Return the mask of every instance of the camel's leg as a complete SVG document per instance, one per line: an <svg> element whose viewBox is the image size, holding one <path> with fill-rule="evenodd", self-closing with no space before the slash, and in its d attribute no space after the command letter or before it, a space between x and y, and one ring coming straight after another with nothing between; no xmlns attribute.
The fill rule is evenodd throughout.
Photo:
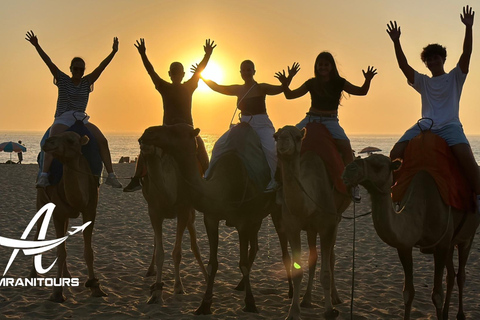
<svg viewBox="0 0 480 320"><path fill-rule="evenodd" d="M301 245L300 228L292 228L288 230L288 241L289 241L292 253L292 264L291 269L293 285L293 296L288 315L285 320L295 320L300 319L300 289L303 275L303 271L301 267Z"/></svg>
<svg viewBox="0 0 480 320"><path fill-rule="evenodd" d="M258 241L257 237L254 237L254 240L252 237L251 240L250 242L249 240L250 248L248 252L248 270L250 270L253 265L259 247L258 245ZM240 291L244 291L246 286L245 284L246 280L244 276L242 278L238 285L235 288L235 290ZM253 226L249 226L250 228ZM258 231L257 229L257 233L258 235ZM243 272L242 271L242 276L243 274Z"/></svg>
<svg viewBox="0 0 480 320"><path fill-rule="evenodd" d="M413 267L412 248L397 248L397 251L404 270L404 286L403 290L404 308L404 320L410 319L411 308L413 300L415 295L415 291L413 283Z"/></svg>
<svg viewBox="0 0 480 320"><path fill-rule="evenodd" d="M312 292L313 284L315 273L316 265L318 257L316 245L317 237L317 232L312 228L307 230L307 238L309 249L308 268L309 266L309 276L306 291L304 295L301 303L301 307L312 308L311 296Z"/></svg>
<svg viewBox="0 0 480 320"><path fill-rule="evenodd" d="M57 277L58 279L62 278L63 271L66 258L66 243L62 242L57 248L57 266L58 264L57 273ZM53 286L53 291L48 300L61 303L67 300L63 294L63 286ZM65 236L65 224L66 224L65 220L58 219L54 217L54 222L56 237L57 239Z"/></svg>
<svg viewBox="0 0 480 320"><path fill-rule="evenodd" d="M163 265L165 257L164 249L163 244L163 236L162 232L163 218L155 211L148 205L148 211L152 226L154 230L155 248L155 252L156 278L155 283L150 286L151 295L147 302L149 304L163 304L163 300L162 296L163 290L163 284L162 280L163 272Z"/></svg>
<svg viewBox="0 0 480 320"><path fill-rule="evenodd" d="M324 312L326 318L334 318L338 316L339 312L335 309L333 307L331 296L331 290L332 276L333 270L331 270L331 260L332 256L333 248L335 244L336 228L337 225L335 221L331 223L322 225L320 229L321 260L320 282L323 288L324 294L324 300L325 314Z"/></svg>
<svg viewBox="0 0 480 320"><path fill-rule="evenodd" d="M208 277L206 269L202 260L199 247L197 243L197 236L195 226L195 209L192 208L190 212L189 219L187 225L188 230L190 235L191 249L199 265L201 271L204 277L205 281L208 281Z"/></svg>
<svg viewBox="0 0 480 320"><path fill-rule="evenodd" d="M238 230L239 234L240 244L240 261L239 266L243 276L243 280L245 288L245 306L243 311L247 312L251 312L258 313L255 302L253 294L251 287L250 278L250 273L252 265L257 253L258 249L258 240L257 236L261 225L261 223L258 224L245 226ZM250 244L250 250L247 249Z"/></svg>
<svg viewBox="0 0 480 320"><path fill-rule="evenodd" d="M470 250L473 242L474 237L472 236L468 243L460 244L458 246L458 251L459 265L458 270L457 281L459 296L459 307L457 315L457 319L461 320L466 319L464 312L463 301L463 292L466 279L465 267L468 259Z"/></svg>
<svg viewBox="0 0 480 320"><path fill-rule="evenodd" d="M62 277L65 278L71 278L71 275L68 269L66 259L66 257L63 266ZM64 229L64 235L66 234L68 230L69 220L67 219L65 220Z"/></svg>
<svg viewBox="0 0 480 320"><path fill-rule="evenodd" d="M218 259L217 255L218 249L218 233L219 221L215 219L208 218L206 213L204 215L204 221L208 237L210 250L208 267L207 268L208 277L207 284L207 288L203 298L201 304L194 313L198 315L203 314L211 314L211 307L213 296L213 288L215 276L218 269Z"/></svg>
<svg viewBox="0 0 480 320"><path fill-rule="evenodd" d="M289 289L288 293L288 297L291 299L293 295L293 290L291 270L291 260L290 255L288 251L288 240L285 231L281 229L280 222L280 216L281 212L276 211L276 212L271 214L273 223L277 234L279 239L282 256L282 260L286 271Z"/></svg>
<svg viewBox="0 0 480 320"><path fill-rule="evenodd" d="M180 273L180 266L182 255L182 243L183 235L188 223L189 217L191 210L190 208L181 208L177 214L177 220L176 237L173 251L172 256L174 263L175 276L174 287L174 294L183 294L185 293L183 285L181 280Z"/></svg>
<svg viewBox="0 0 480 320"><path fill-rule="evenodd" d="M41 226L43 223L45 215L41 215L41 216L38 220L36 226L36 232L34 238L34 240L38 240L38 238ZM29 274L29 278L35 278L38 276L34 263L35 255L34 258L32 260L32 267ZM38 199L38 194L37 197L37 212L43 207L42 203L40 203Z"/></svg>
<svg viewBox="0 0 480 320"><path fill-rule="evenodd" d="M100 286L99 281L95 276L93 265L94 261L94 254L92 246L92 239L93 231L95 220L95 209L93 214L82 214L83 222L84 223L88 222L86 221L91 221L91 224L85 229L83 233L84 243L84 258L86 262L88 271L88 279L84 286L90 288L92 296L97 297L107 296L107 294L102 290ZM95 206L96 209L96 203Z"/></svg>
<svg viewBox="0 0 480 320"><path fill-rule="evenodd" d="M444 302L443 281L443 277L447 258L449 254L449 249L441 246L437 247L434 253L434 283L432 293L432 300L434 305L436 309L436 314L438 319L442 319L442 310Z"/></svg>
<svg viewBox="0 0 480 320"><path fill-rule="evenodd" d="M446 264L447 273L446 276L447 287L445 299L442 313L443 315L443 319L448 319L449 308L451 299L451 296L453 289L455 281L455 272L453 260L454 246L451 246L447 257Z"/></svg>
<svg viewBox="0 0 480 320"><path fill-rule="evenodd" d="M149 267L146 272L145 276L148 277L156 275L155 261L156 259L155 250L156 252L155 237L154 239L154 243L152 257Z"/></svg>

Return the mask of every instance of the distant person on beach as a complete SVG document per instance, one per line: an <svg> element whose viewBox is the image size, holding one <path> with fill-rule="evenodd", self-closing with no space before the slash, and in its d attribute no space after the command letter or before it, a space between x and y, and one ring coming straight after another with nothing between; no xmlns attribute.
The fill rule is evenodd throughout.
<svg viewBox="0 0 480 320"><path fill-rule="evenodd" d="M265 83L257 83L254 78L256 72L254 63L250 60L244 60L240 66L240 74L245 83L238 85L220 85L211 80L201 78L211 89L222 94L237 97L237 106L240 111L240 121L249 123L258 135L260 139L271 173L271 180L266 189L271 190L275 188L276 184L274 179L277 163L275 141L273 137L275 129L267 114L266 105L266 95L278 95L283 92L282 86L278 86ZM213 149L211 162L214 163L219 156L224 153L224 145L230 132L228 131L218 139Z"/></svg>
<svg viewBox="0 0 480 320"><path fill-rule="evenodd" d="M183 65L179 62L173 62L170 66L169 75L172 82L170 83L162 79L155 71L146 54L146 48L144 39L142 38L136 41L135 47L137 48L143 63L157 90L162 95L164 113L163 120L163 125L171 125L179 123L186 123L193 126L192 109L192 96L198 85L200 74L205 68L210 58L215 47L214 41L206 40L204 47L205 55L201 62L197 65L196 69L190 79L182 83L185 74ZM123 190L125 192L133 192L141 189L140 179L144 174L144 170L145 166L143 158L140 153L137 161L135 173L130 182ZM209 161L203 140L198 135L197 140L198 149L197 156L202 168L205 171L208 166Z"/></svg>
<svg viewBox="0 0 480 320"><path fill-rule="evenodd" d="M17 154L18 158L18 162L16 163L20 164L21 164L21 163L23 160L23 155L22 151L19 151ZM19 139L18 144L19 144L23 146L21 139L20 141Z"/></svg>
<svg viewBox="0 0 480 320"><path fill-rule="evenodd" d="M340 76L334 59L331 53L324 51L317 56L314 66L314 73L315 77L308 80L295 90L290 90L288 86L290 81L285 75L285 71L276 73L276 78L281 82L284 89L284 94L287 99L294 99L302 96L309 92L311 97L311 106L304 119L295 126L300 129L304 128L308 122L318 122L323 124L331 134L342 157L344 164L347 165L353 161L353 154L350 141L342 127L339 125L338 112L338 107L342 98L343 92L353 95L363 96L368 93L372 78L378 73L374 67L368 66L366 72L362 70L365 80L361 87L353 85L344 78ZM299 63L295 63L288 70L293 78L300 69ZM354 200L360 201L359 188L354 188Z"/></svg>
<svg viewBox="0 0 480 320"><path fill-rule="evenodd" d="M463 51L456 66L447 74L444 69L447 53L445 47L438 44L430 44L424 48L421 54L421 58L431 73L431 77L419 73L408 64L400 43L401 30L396 21L387 24L387 32L393 42L398 65L412 87L421 94L422 104L422 117L433 119L433 125L430 130L444 139L450 147L454 155L463 169L477 196L477 210L480 210L480 172L468 141L464 133L462 124L459 119L459 103L462 90L469 68L473 44L472 32L474 19L474 11L467 5L460 16L462 22L465 26L465 33L463 45ZM391 159L402 158L408 142L424 130L428 130L431 125L431 121L424 120L408 129L395 145L390 154Z"/></svg>
<svg viewBox="0 0 480 320"><path fill-rule="evenodd" d="M85 68L85 63L83 59L78 57L72 58L70 69L71 77L60 70L58 68L40 46L37 37L32 30L26 33L26 40L30 42L35 48L49 69L54 78L54 83L58 88L58 97L54 121L50 129L49 135L52 136L65 131L74 124L77 119L84 121L85 125L94 136L98 143L102 160L108 173L105 183L115 188L122 188L113 170L110 152L107 140L99 128L92 123L88 121L89 117L85 112L89 97L90 92L93 91L93 85L107 66L111 61L118 50L118 38L113 38L113 43L112 52L101 62L99 66L90 73L84 76ZM37 187L42 188L49 185L48 174L53 158L51 154L45 153L42 171L37 182Z"/></svg>

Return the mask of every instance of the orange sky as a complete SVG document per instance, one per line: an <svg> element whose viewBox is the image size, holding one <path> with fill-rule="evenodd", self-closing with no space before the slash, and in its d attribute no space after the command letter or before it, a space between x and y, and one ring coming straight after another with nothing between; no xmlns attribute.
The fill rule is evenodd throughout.
<svg viewBox="0 0 480 320"><path fill-rule="evenodd" d="M420 97L407 83L396 62L392 44L385 30L388 20L397 20L402 29L402 44L410 64L421 73L429 72L419 59L421 48L429 43L438 42L446 46L448 51L446 71L454 67L461 53L464 29L459 17L463 4L449 0L404 0L400 1L358 0L329 1L303 0L185 1L131 0L43 1L16 0L2 2L0 35L3 42L0 63L2 73L0 88L0 130L45 130L53 120L57 92L50 73L32 46L24 39L26 31L31 29L37 34L41 45L57 66L67 74L70 61L74 56L84 57L87 64L87 72L91 71L110 53L113 36L119 37L121 49L96 83L87 109L92 121L105 132L141 132L148 126L161 124L163 115L161 97L154 87L133 44L140 37L145 38L148 55L158 74L168 81L168 66L173 61L181 61L188 70L190 65L202 59L204 39L211 38L218 44L211 58L212 65L218 66L222 74L212 78L223 84L240 84L239 65L243 59L252 59L256 65L256 81L278 84L273 74L298 60L302 68L290 87L296 88L313 75L313 63L318 53L325 50L332 52L337 61L341 75L354 84L361 85L363 81L362 69L373 64L378 70L367 96L344 99L339 110L341 124L348 134L401 134L420 117ZM223 96L208 89L202 84L193 96L193 113L195 126L200 127L204 133L223 133L227 128L236 105L236 98ZM479 21L474 26L474 49L470 71L461 100L460 116L467 134L480 134L477 123L480 118L479 98L476 92L480 79L480 69L477 30ZM302 119L310 104L309 95L288 102L282 95L267 98L268 113L277 128L287 124L295 124Z"/></svg>

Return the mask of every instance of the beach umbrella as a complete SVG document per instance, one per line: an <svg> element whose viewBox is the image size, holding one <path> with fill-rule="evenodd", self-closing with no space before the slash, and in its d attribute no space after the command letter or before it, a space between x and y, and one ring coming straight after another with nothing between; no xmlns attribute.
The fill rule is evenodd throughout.
<svg viewBox="0 0 480 320"><path fill-rule="evenodd" d="M366 153L370 154L374 152L382 151L382 150L376 147L369 146L364 148L358 153Z"/></svg>
<svg viewBox="0 0 480 320"><path fill-rule="evenodd" d="M10 141L11 142L4 142L0 144L0 151L9 152L26 152L26 147L25 147L22 145L21 144Z"/></svg>
<svg viewBox="0 0 480 320"><path fill-rule="evenodd" d="M12 159L12 152L18 152L16 153L22 152L26 152L26 147L18 143L17 143L10 141L8 142L4 142L0 144L0 151L9 152L10 154L10 162Z"/></svg>

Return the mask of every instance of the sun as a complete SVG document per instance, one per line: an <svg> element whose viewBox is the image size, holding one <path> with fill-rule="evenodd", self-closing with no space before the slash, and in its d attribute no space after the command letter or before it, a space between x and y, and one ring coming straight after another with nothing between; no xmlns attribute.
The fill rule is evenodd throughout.
<svg viewBox="0 0 480 320"><path fill-rule="evenodd" d="M205 79L212 80L218 83L221 83L223 79L223 74L222 69L219 65L212 61L209 61L206 67L202 72L201 74Z"/></svg>

